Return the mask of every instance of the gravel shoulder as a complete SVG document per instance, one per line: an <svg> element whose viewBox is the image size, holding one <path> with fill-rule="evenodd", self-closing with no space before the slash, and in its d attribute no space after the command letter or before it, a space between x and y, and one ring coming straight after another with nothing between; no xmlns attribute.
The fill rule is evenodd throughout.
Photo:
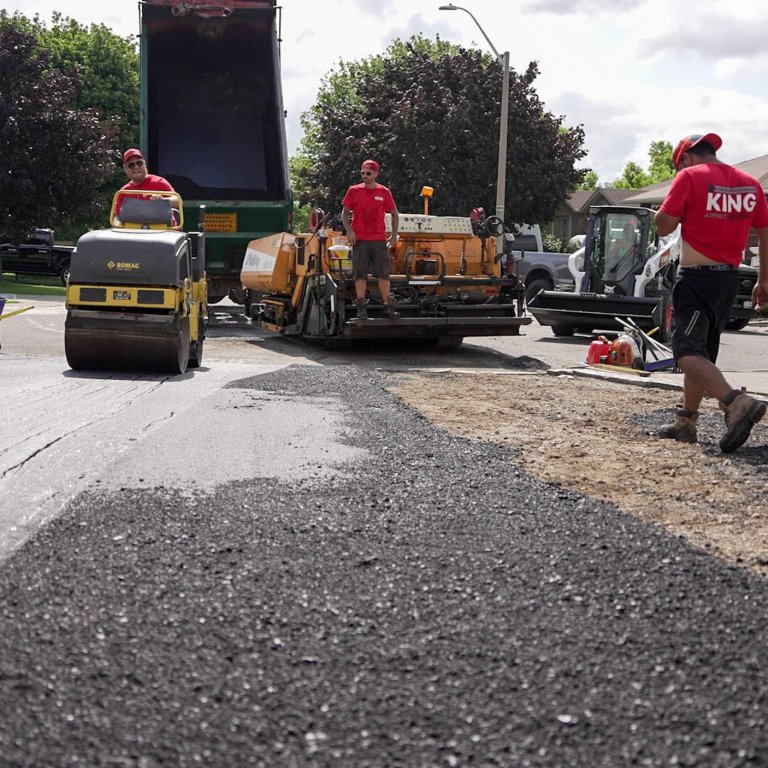
<svg viewBox="0 0 768 768"><path fill-rule="evenodd" d="M768 423L757 424L748 442L732 455L723 455L716 444L722 432L723 418L714 401L706 401L699 427L699 444L687 446L655 437L658 428L672 419L677 392L622 384L597 379L539 374L444 373L401 375L394 389L401 399L437 425L469 438L514 448L514 461L530 474L601 501L607 501L632 514L689 539L694 544L739 565L768 575L768 484L764 481L768 460Z"/></svg>

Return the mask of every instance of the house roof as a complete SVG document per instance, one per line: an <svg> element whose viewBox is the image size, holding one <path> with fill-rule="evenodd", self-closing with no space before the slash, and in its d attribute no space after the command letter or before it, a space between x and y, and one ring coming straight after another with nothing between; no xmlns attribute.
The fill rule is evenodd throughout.
<svg viewBox="0 0 768 768"><path fill-rule="evenodd" d="M572 209L574 213L582 213L587 214L591 205L620 205L630 196L636 193L638 190L607 187L601 187L594 190L577 190L566 201L567 205Z"/></svg>
<svg viewBox="0 0 768 768"><path fill-rule="evenodd" d="M673 180L669 180L645 187L624 200L627 204L638 205L660 205L664 200ZM733 165L736 167L754 176L760 183L768 196L768 154Z"/></svg>

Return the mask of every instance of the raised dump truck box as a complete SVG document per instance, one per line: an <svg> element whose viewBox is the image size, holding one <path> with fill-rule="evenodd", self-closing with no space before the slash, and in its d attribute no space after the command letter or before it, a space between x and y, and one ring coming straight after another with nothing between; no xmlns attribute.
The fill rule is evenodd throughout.
<svg viewBox="0 0 768 768"><path fill-rule="evenodd" d="M184 200L185 218L193 228L206 231L208 284L211 304L229 294L234 300L244 301L239 276L248 241L275 232L289 230L292 212L279 58L279 10L274 0L223 0L217 3L171 0L147 0L141 3L141 65L142 145L150 172L166 177Z"/></svg>

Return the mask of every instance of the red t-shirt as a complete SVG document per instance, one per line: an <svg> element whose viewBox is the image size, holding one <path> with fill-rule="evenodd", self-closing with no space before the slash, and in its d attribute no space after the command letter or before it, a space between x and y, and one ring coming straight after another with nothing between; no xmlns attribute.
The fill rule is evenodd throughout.
<svg viewBox="0 0 768 768"><path fill-rule="evenodd" d="M367 189L363 182L349 187L341 204L353 212L352 227L354 233L359 240L382 241L387 239L385 227L385 213L390 213L396 210L396 205L390 190L384 186L377 183L373 189Z"/></svg>
<svg viewBox="0 0 768 768"><path fill-rule="evenodd" d="M763 189L755 178L745 172L724 163L704 163L695 165L678 172L659 211L681 219L682 239L705 256L713 260L738 266L741 262L751 227L760 228L768 226L768 207Z"/></svg>
<svg viewBox="0 0 768 768"><path fill-rule="evenodd" d="M175 191L169 182L163 177L151 174L147 174L143 181L139 184L130 181L123 185L122 190L138 190L174 192ZM115 215L118 216L121 208L122 202L126 196L120 196L117 201ZM136 195L130 196L144 199L144 196Z"/></svg>

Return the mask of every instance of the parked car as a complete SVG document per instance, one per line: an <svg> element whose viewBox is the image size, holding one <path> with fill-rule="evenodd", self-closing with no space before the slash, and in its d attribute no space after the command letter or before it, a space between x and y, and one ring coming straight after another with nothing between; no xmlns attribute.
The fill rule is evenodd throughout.
<svg viewBox="0 0 768 768"><path fill-rule="evenodd" d="M76 246L55 244L53 229L39 228L25 241L18 243L0 243L0 270L20 275L34 275L57 276L65 286L69 275L71 258Z"/></svg>

